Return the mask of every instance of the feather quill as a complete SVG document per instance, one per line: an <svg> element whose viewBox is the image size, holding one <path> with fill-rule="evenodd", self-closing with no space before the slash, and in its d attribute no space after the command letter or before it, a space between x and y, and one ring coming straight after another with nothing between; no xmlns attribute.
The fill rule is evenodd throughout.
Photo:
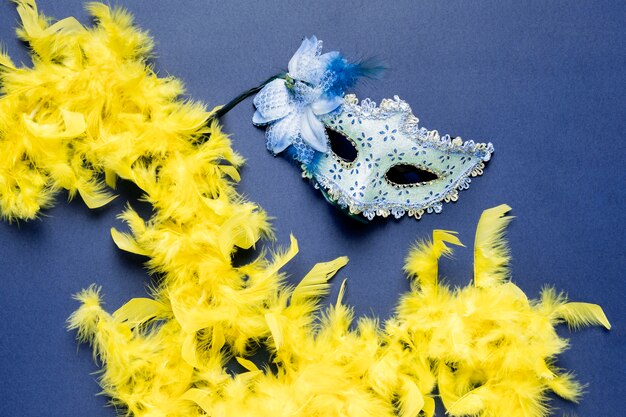
<svg viewBox="0 0 626 417"><path fill-rule="evenodd" d="M338 306L339 306L342 304L344 296L345 296L347 281L347 279L344 279L341 284L337 297L335 305Z"/></svg>

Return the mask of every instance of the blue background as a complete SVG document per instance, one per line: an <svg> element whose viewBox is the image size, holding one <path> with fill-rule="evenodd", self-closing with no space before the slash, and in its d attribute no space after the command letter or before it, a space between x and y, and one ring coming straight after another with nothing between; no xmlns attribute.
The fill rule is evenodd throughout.
<svg viewBox="0 0 626 417"><path fill-rule="evenodd" d="M626 130L626 1L413 1L381 2L351 1L283 2L177 1L120 1L156 39L156 70L185 80L189 96L217 106L283 69L303 37L314 34L325 42L325 51L340 50L350 57L378 56L391 68L382 80L358 85L357 94L377 101L397 94L409 103L425 127L469 139L494 142L496 151L483 176L475 179L455 204L444 205L443 214L416 219L385 220L362 226L327 204L321 194L300 178L298 169L282 158L274 158L265 150L264 131L253 127L251 99L243 103L223 119L226 131L231 133L235 149L247 158L240 191L273 216L279 244L287 244L290 232L299 239L301 252L285 269L298 281L315 262L347 254L351 260L334 281L332 300L342 278L348 277L347 300L359 315L390 316L399 294L409 287L401 269L409 246L438 228L457 230L468 248L458 250L454 259L443 261L442 272L453 285L465 285L471 278L471 247L475 225L482 210L506 201L517 218L509 228L514 281L533 298L546 283L568 292L571 300L601 303L614 328L609 332L595 327L571 333L565 326L558 331L571 339L572 347L558 359L558 366L575 371L580 381L589 384L580 406L554 399L555 415L620 417L626 415L622 408L625 392L626 254L626 182L624 134ZM127 185L112 205L90 212L80 200L68 203L62 192L56 205L35 222L0 226L0 416L114 416L115 412L100 395L89 347L76 345L73 334L65 331L65 320L77 306L70 295L94 282L101 285L111 312L132 297L143 296L149 279L142 267L142 259L117 251L108 234L111 226L123 227L115 217L129 200L136 207L137 190ZM13 4L0 1L0 38L16 62L30 63L25 47L13 35L18 17ZM58 19L71 15L89 23L81 1L48 1L39 1L40 10Z"/></svg>

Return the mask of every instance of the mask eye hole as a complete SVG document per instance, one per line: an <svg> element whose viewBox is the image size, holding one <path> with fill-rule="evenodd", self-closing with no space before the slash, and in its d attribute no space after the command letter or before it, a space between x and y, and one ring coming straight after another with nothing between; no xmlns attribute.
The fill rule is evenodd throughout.
<svg viewBox="0 0 626 417"><path fill-rule="evenodd" d="M416 185L425 183L439 179L438 175L434 173L417 167L413 165L403 164L399 164L390 168L385 175L388 181L394 184L401 185Z"/></svg>
<svg viewBox="0 0 626 417"><path fill-rule="evenodd" d="M354 143L348 138L342 134L331 129L326 129L326 132L329 139L331 149L337 157L348 163L352 162L356 160L358 151Z"/></svg>

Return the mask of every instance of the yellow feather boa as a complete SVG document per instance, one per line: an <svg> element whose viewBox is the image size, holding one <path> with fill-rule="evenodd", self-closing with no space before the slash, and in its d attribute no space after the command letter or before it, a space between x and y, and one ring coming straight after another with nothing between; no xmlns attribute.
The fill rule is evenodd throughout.
<svg viewBox="0 0 626 417"><path fill-rule="evenodd" d="M411 290L401 297L394 316L382 323L368 317L354 321L350 308L342 303L343 285L338 301L320 314L318 300L328 291L328 281L347 261L347 257L316 265L295 288L286 284L280 270L298 251L296 241L286 250L236 268L231 259L238 248L250 248L271 231L265 214L258 206L243 199L234 188L242 158L231 149L229 141L216 124L206 125L211 114L200 104L179 99L184 90L177 78L159 78L146 63L152 49L152 40L134 26L128 13L94 2L87 7L98 23L87 29L71 17L54 23L38 13L34 0L16 0L23 27L17 33L32 46L34 67L18 69L5 53L0 54L0 210L5 220L31 219L53 202L55 192L65 188L71 197L78 193L90 209L109 203L117 176L139 185L155 212L147 222L130 207L120 215L130 227L130 234L111 230L118 248L148 257L148 268L163 278L148 298L134 298L111 315L101 308L99 289L94 286L76 295L82 306L69 318L69 328L77 330L79 341L91 343L103 367L100 382L105 394L133 416L433 416L435 387L450 416L546 416L546 392L550 391L576 402L582 387L568 374L555 369L552 363L568 343L555 333L555 324L610 326L599 305L571 303L551 289L544 289L539 300L531 300L507 278L508 251L502 235L508 221L506 204L483 212L476 234L474 283L456 290L438 283L438 259L451 253L450 245L462 244L453 232L435 230L432 241L421 243L410 252L405 269L414 281ZM270 351L272 364L253 363L249 356L257 348ZM224 367L233 357L247 371L232 375Z"/></svg>

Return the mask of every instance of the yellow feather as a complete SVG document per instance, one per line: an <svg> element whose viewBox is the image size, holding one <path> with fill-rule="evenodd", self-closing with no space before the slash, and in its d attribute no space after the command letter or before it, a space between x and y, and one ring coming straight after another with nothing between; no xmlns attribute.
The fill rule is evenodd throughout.
<svg viewBox="0 0 626 417"><path fill-rule="evenodd" d="M153 319L161 318L167 310L163 304L149 298L133 298L117 310L112 315L113 319L119 322L126 322L132 328L139 326Z"/></svg>
<svg viewBox="0 0 626 417"><path fill-rule="evenodd" d="M220 251L224 257L229 257L231 253L235 250L235 246L244 249L248 249L254 246L254 245L260 237L260 231L256 224L246 222L247 214L244 212L240 213L236 213L221 226L218 239L220 246Z"/></svg>
<svg viewBox="0 0 626 417"><path fill-rule="evenodd" d="M347 283L347 279L344 279L341 284L340 289L337 296L336 304L337 306L342 304L343 298L345 295L346 287Z"/></svg>
<svg viewBox="0 0 626 417"><path fill-rule="evenodd" d="M436 288L438 281L438 261L441 256L448 256L452 254L452 250L445 244L448 243L459 246L464 246L453 231L435 230L433 233L433 238L432 242L423 242L412 248L407 258L404 268L406 272L417 277L422 290L431 289Z"/></svg>
<svg viewBox="0 0 626 417"><path fill-rule="evenodd" d="M435 412L435 402L433 398L431 397L425 397L424 400L424 405L422 410L424 414L424 417L433 417Z"/></svg>
<svg viewBox="0 0 626 417"><path fill-rule="evenodd" d="M246 369L251 372L254 372L259 371L258 367L251 361L247 359L240 357L235 357L236 361L242 366Z"/></svg>
<svg viewBox="0 0 626 417"><path fill-rule="evenodd" d="M111 236L114 242L118 248L127 252L134 253L139 255L148 256L149 252L140 247L134 239L129 234L120 232L113 228L110 229Z"/></svg>
<svg viewBox="0 0 626 417"><path fill-rule="evenodd" d="M328 282L337 272L340 269L348 263L348 258L344 256L329 262L321 263L316 264L299 283L293 291L291 297L291 304L299 304L305 302L307 299L319 297L326 295L330 286Z"/></svg>
<svg viewBox="0 0 626 417"><path fill-rule="evenodd" d="M400 391L398 397L398 401L400 405L400 410L399 415L402 417L416 417L423 408L425 403L423 396L416 384L408 377L403 377L400 382Z"/></svg>
<svg viewBox="0 0 626 417"><path fill-rule="evenodd" d="M555 314L566 322L570 328L575 329L588 326L597 325L601 325L610 331L611 326L601 307L596 304L577 302L569 302L560 306L556 309Z"/></svg>
<svg viewBox="0 0 626 417"><path fill-rule="evenodd" d="M101 207L109 203L115 199L118 195L113 195L99 189L99 187L86 186L78 188L78 192L88 208L93 209Z"/></svg>
<svg viewBox="0 0 626 417"><path fill-rule="evenodd" d="M5 70L13 70L15 69L15 65L6 51L6 50L2 44L0 44L0 73Z"/></svg>
<svg viewBox="0 0 626 417"><path fill-rule="evenodd" d="M460 410L456 411L454 407L461 397L456 391L455 382L453 374L446 364L439 365L438 378L438 387L440 396L447 411L453 416L462 416L468 414L477 414L481 412L483 408L477 408L467 409L461 408Z"/></svg>
<svg viewBox="0 0 626 417"><path fill-rule="evenodd" d="M105 169L105 183L112 189L116 189L116 185L118 174L117 176L116 172L110 169Z"/></svg>
<svg viewBox="0 0 626 417"><path fill-rule="evenodd" d="M223 330L219 324L213 327L212 333L211 344L211 348L210 352L214 355L217 355L225 344L225 339L224 335Z"/></svg>
<svg viewBox="0 0 626 417"><path fill-rule="evenodd" d="M195 388L191 388L182 395L181 399L185 400L190 401L196 404L203 410L210 413L213 408L213 404L212 397L209 391Z"/></svg>
<svg viewBox="0 0 626 417"><path fill-rule="evenodd" d="M271 313L265 314L265 319L270 330L272 337L274 346L276 351L280 351L284 341L282 329L277 317Z"/></svg>
<svg viewBox="0 0 626 417"><path fill-rule="evenodd" d="M505 282L509 276L509 272L507 266L510 260L509 251L504 236L504 232L506 227L514 217L504 215L512 209L507 205L503 204L498 206L484 211L479 220L476 232L474 251L474 282L477 287L491 287Z"/></svg>
<svg viewBox="0 0 626 417"><path fill-rule="evenodd" d="M469 415L479 415L485 408L485 399L483 396L486 390L481 387L464 394L460 397L452 404L447 406L448 414L455 416L456 415L462 416ZM491 398L492 402L493 398Z"/></svg>
<svg viewBox="0 0 626 417"><path fill-rule="evenodd" d="M73 330L77 330L77 338L82 342L90 342L98 330L98 323L104 312L101 307L101 299L100 294L101 288L93 284L88 288L83 290L76 294L73 298L81 303L80 308L73 312L68 319L68 329Z"/></svg>
<svg viewBox="0 0 626 417"><path fill-rule="evenodd" d="M222 172L230 177L233 181L238 182L240 181L240 177L239 173L235 167L228 165L220 165L219 167Z"/></svg>
<svg viewBox="0 0 626 417"><path fill-rule="evenodd" d="M549 381L546 382L546 385L555 393L561 397L570 401L574 402L578 402L582 393L584 387L579 382L575 381L572 374L567 373L565 374L559 375Z"/></svg>
<svg viewBox="0 0 626 417"><path fill-rule="evenodd" d="M184 361L188 364L196 368L200 367L200 364L198 360L197 352L196 333L192 332L193 333L187 333L183 335L183 341L181 345L181 356Z"/></svg>
<svg viewBox="0 0 626 417"><path fill-rule="evenodd" d="M39 16L35 0L13 0L17 5L17 11L20 17L22 24L22 30L18 31L18 33L23 39L28 40L28 38L35 38L43 36L44 32L43 28L47 26L47 22L44 18Z"/></svg>
<svg viewBox="0 0 626 417"><path fill-rule="evenodd" d="M282 254L278 253L274 256L274 260L271 266L266 271L267 274L273 274L277 272L298 253L299 249L297 241L293 235L290 235L290 247L286 252Z"/></svg>

